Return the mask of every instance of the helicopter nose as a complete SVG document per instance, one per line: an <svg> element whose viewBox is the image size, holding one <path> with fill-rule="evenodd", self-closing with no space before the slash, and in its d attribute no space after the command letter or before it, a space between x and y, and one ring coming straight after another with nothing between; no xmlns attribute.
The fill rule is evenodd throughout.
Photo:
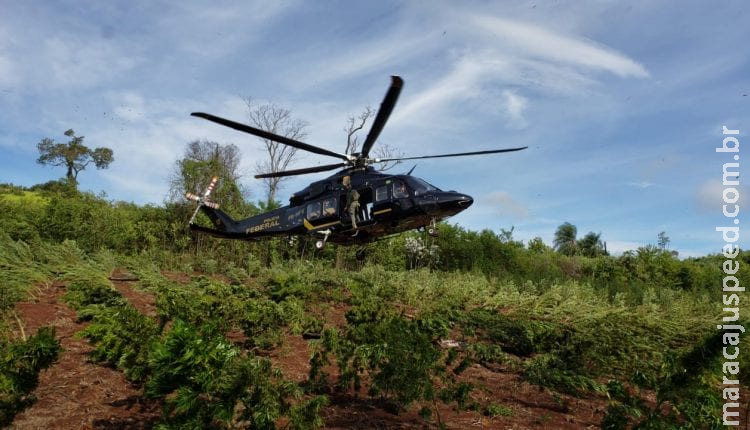
<svg viewBox="0 0 750 430"><path fill-rule="evenodd" d="M424 196L418 204L421 209L427 214L435 216L435 215L450 216L462 211L469 207L473 202L473 198L467 195L462 194L451 191L449 192L441 192Z"/></svg>
<svg viewBox="0 0 750 430"><path fill-rule="evenodd" d="M470 206L473 202L473 200L470 196L454 192L446 192L439 196L436 196L437 209L447 213L454 214L464 210Z"/></svg>
<svg viewBox="0 0 750 430"><path fill-rule="evenodd" d="M471 196L465 195L460 195L456 200L457 205L462 209L466 209L467 208L473 204L473 199Z"/></svg>

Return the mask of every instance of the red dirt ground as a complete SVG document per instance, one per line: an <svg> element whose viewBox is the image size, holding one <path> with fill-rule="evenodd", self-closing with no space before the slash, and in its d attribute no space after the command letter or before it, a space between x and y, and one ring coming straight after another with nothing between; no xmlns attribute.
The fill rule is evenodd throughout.
<svg viewBox="0 0 750 430"><path fill-rule="evenodd" d="M59 300L65 289L64 284L56 283L40 290L33 302L18 303L16 309L25 326L26 335L30 335L43 325L54 326L64 349L58 362L40 375L40 384L36 391L37 402L14 420L11 429L149 429L158 421L161 409L158 403L144 399L139 388L128 383L121 372L89 361L88 354L92 348L86 341L73 337L86 323L76 323L75 312ZM439 412L441 420L451 429L571 429L598 428L606 403L605 399L592 397L580 399L567 396L554 397L550 392L522 381L519 375L507 369L491 369L475 364L462 373L462 379L475 385L472 397L482 405L493 404L506 406L514 412L512 416L491 418L474 411L455 412L450 406L440 405ZM364 393L335 393L330 395L331 404L323 411L327 429L437 429L435 413L429 423L418 416L419 405L412 406L407 412L396 415L388 412ZM288 379L299 382L306 380L309 369L310 350L307 341L300 336L287 335L282 346L270 354L269 358L280 367ZM123 272L113 273L114 287L142 313L153 316L156 310L152 296L134 289ZM332 305L326 312L326 321L342 325L345 308ZM332 366L328 373L336 375Z"/></svg>
<svg viewBox="0 0 750 430"><path fill-rule="evenodd" d="M63 348L59 361L40 374L40 382L35 393L38 401L16 417L10 428L35 430L42 429L141 429L151 428L160 416L160 405L143 399L138 388L128 383L122 372L89 362L88 355L92 348L85 340L74 338L75 333L84 328L85 324L77 323L75 312L59 300L65 289L63 284L56 283L42 289L34 302L19 303L16 308L24 324L27 335L35 332L40 327L46 325L54 327ZM118 289L128 289L126 284L117 285Z"/></svg>

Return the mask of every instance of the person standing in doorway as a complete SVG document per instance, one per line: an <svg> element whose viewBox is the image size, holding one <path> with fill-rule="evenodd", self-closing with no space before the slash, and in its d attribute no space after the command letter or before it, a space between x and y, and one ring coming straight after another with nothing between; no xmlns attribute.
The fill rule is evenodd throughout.
<svg viewBox="0 0 750 430"><path fill-rule="evenodd" d="M344 186L347 191L346 198L346 203L345 210L347 210L350 215L351 219L352 227L355 231L354 236L358 235L358 228L356 222L356 214L358 213L360 205L359 202L359 193L352 187L351 180L350 176L343 176L342 182Z"/></svg>

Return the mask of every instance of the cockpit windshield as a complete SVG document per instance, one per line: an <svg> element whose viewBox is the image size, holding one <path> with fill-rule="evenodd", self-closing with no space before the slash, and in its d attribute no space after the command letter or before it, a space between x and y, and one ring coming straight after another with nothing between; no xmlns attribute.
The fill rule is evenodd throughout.
<svg viewBox="0 0 750 430"><path fill-rule="evenodd" d="M409 184L413 189L416 196L427 192L436 191L440 191L439 189L419 178L411 177L407 179Z"/></svg>

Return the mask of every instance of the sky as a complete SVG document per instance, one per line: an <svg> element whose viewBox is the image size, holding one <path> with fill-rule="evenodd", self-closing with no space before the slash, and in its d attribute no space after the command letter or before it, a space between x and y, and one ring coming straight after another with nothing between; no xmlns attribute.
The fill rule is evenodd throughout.
<svg viewBox="0 0 750 430"><path fill-rule="evenodd" d="M246 123L248 114L245 98L277 104L308 124L305 142L343 153L347 120L370 106L377 109L394 74L406 81L397 105L378 141L411 156L528 146L526 151L479 157L445 158L402 163L388 173L403 173L415 165L414 174L439 187L472 195L474 206L449 220L471 230L513 230L514 239L525 241L538 236L551 245L556 228L565 221L576 225L580 237L593 230L614 254L654 243L663 230L682 258L718 252L725 243L715 227L736 225L722 214L722 168L736 153L716 153L723 141L722 127L739 130L738 142L745 143L750 129L750 6L742 0L715 2L685 1L342 1L23 1L0 0L0 182L28 186L62 178L65 169L39 165L36 144L44 138L66 143L65 131L73 128L89 147L110 147L115 161L106 169L88 168L79 175L80 188L119 201L161 205L167 196L170 175L189 142L202 139L238 146L242 155L243 184L254 201L264 199L263 182L252 178L256 164L265 157L259 139L188 115L198 110ZM279 194L281 201L327 172L288 179ZM739 245L746 243L744 201L750 189L740 181ZM337 162L325 156L300 154L291 168Z"/></svg>

